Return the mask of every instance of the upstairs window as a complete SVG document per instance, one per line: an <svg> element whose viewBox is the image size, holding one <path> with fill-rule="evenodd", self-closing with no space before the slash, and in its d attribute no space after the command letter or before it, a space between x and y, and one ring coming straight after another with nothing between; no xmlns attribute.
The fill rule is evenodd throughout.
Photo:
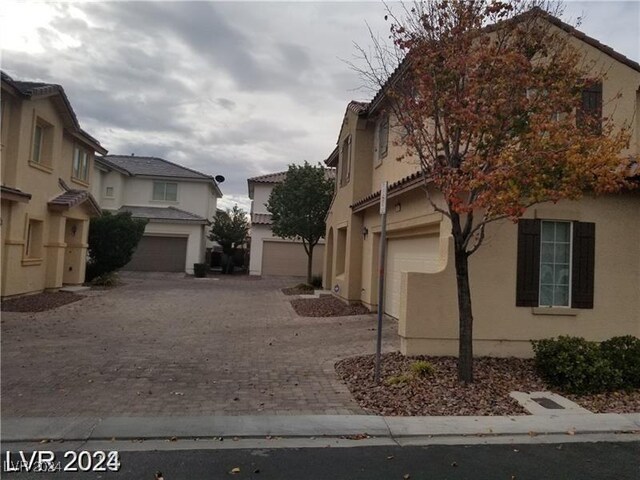
<svg viewBox="0 0 640 480"><path fill-rule="evenodd" d="M349 135L344 141L342 147L340 162L340 186L343 186L349 183L350 178L351 160L351 136Z"/></svg>
<svg viewBox="0 0 640 480"><path fill-rule="evenodd" d="M88 181L89 161L89 155L86 150L79 146L75 146L74 149L73 165L72 178L80 180L84 182Z"/></svg>
<svg viewBox="0 0 640 480"><path fill-rule="evenodd" d="M177 183L173 182L153 182L153 200L160 201L170 201L174 202L177 201Z"/></svg>
<svg viewBox="0 0 640 480"><path fill-rule="evenodd" d="M599 136L602 132L602 113L603 97L602 82L594 82L582 90L581 97L581 104L577 111L576 117L577 125L586 133Z"/></svg>
<svg viewBox="0 0 640 480"><path fill-rule="evenodd" d="M36 164L50 166L51 164L51 157L53 146L53 126L49 124L40 118L36 118L33 133L33 138L31 156L31 162Z"/></svg>
<svg viewBox="0 0 640 480"><path fill-rule="evenodd" d="M382 161L382 159L386 157L388 152L389 126L389 119L388 115L383 115L378 121L376 127L374 138L374 165L379 165Z"/></svg>
<svg viewBox="0 0 640 480"><path fill-rule="evenodd" d="M105 192L105 197L109 198L113 198L114 196L114 187L110 186L107 186Z"/></svg>

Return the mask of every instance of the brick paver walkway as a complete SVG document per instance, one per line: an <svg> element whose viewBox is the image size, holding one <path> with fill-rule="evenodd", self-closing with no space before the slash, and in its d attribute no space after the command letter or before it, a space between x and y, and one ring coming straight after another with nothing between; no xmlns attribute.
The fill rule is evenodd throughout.
<svg viewBox="0 0 640 480"><path fill-rule="evenodd" d="M129 274L125 279L127 285L107 291L92 291L81 301L42 313L3 313L1 330L2 416L144 416L250 414L333 414L362 413L334 372L334 362L340 358L373 352L375 347L375 315L334 318L299 318L279 288L292 284L292 279L254 279L250 277L229 277L218 280L186 278L169 274ZM389 321L385 326L385 350L397 350L396 322Z"/></svg>

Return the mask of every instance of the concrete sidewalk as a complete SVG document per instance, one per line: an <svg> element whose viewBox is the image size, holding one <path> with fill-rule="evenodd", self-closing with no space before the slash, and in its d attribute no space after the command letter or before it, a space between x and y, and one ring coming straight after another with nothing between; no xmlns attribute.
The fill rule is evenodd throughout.
<svg viewBox="0 0 640 480"><path fill-rule="evenodd" d="M551 435L564 435L571 437L582 435L627 433L640 435L640 413L630 414L579 414L477 417L389 417L358 415L244 416L172 417L57 417L3 418L1 425L1 442L79 441L146 440L228 438L242 439L272 437L292 438L319 437L369 437L393 439L428 437L432 439L470 436L481 437L527 437Z"/></svg>

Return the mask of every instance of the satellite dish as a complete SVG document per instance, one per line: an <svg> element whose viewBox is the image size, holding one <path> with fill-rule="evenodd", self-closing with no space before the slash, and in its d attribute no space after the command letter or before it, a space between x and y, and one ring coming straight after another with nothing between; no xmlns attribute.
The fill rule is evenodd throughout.
<svg viewBox="0 0 640 480"><path fill-rule="evenodd" d="M214 178L217 183L223 183L225 181L225 177L221 175L216 175Z"/></svg>

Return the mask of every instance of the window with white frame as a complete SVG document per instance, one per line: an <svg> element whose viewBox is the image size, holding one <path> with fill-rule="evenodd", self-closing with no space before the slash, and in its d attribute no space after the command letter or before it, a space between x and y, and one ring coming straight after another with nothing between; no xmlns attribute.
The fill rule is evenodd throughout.
<svg viewBox="0 0 640 480"><path fill-rule="evenodd" d="M79 180L86 182L88 180L89 166L88 168L89 160L89 155L87 151L83 148L77 145L74 148L73 166L72 177Z"/></svg>
<svg viewBox="0 0 640 480"><path fill-rule="evenodd" d="M114 187L110 186L107 186L105 190L105 197L109 198L113 198L114 196Z"/></svg>
<svg viewBox="0 0 640 480"><path fill-rule="evenodd" d="M571 299L572 223L564 221L541 221L540 262L540 275L539 306L567 307L571 306Z"/></svg>
<svg viewBox="0 0 640 480"><path fill-rule="evenodd" d="M160 182L158 181L153 183L153 200L160 201L177 201L177 183L173 182Z"/></svg>

